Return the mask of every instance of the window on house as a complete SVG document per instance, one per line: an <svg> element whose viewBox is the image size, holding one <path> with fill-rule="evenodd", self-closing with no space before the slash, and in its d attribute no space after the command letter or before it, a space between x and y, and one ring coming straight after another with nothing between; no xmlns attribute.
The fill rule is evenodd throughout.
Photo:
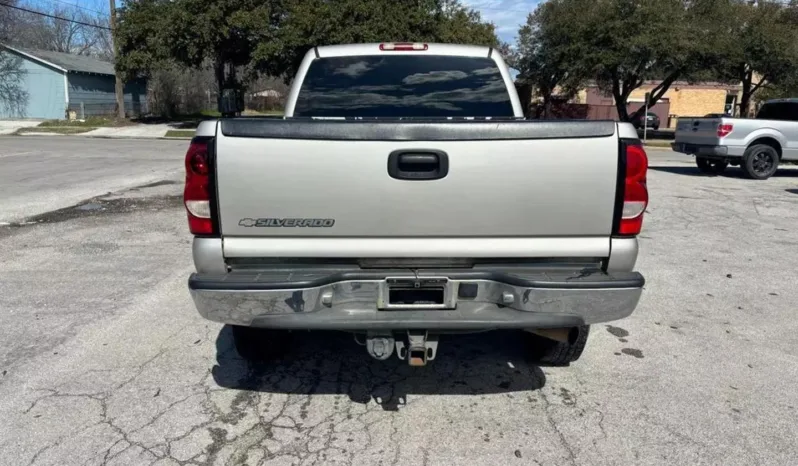
<svg viewBox="0 0 798 466"><path fill-rule="evenodd" d="M735 108L737 100L737 94L729 94L726 96L724 112L727 115L733 115Z"/></svg>

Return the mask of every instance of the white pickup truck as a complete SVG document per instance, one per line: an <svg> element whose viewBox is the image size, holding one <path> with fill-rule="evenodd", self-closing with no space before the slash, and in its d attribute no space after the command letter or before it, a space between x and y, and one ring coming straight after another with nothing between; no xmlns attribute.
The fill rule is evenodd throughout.
<svg viewBox="0 0 798 466"><path fill-rule="evenodd" d="M440 333L505 329L527 330L535 357L544 363L562 365L577 360L585 346L589 325L624 318L634 311L645 281L634 269L643 215L648 201L646 183L647 157L631 124L608 121L526 121L506 64L495 50L486 47L409 43L385 43L319 47L308 52L293 82L283 118L225 118L201 123L186 155L185 204L191 229L196 273L189 278L190 293L202 317L231 325L236 349L246 359L268 358L285 349L292 330L337 330L353 332L375 359L387 359L394 353L412 365L423 365L436 357Z"/></svg>
<svg viewBox="0 0 798 466"><path fill-rule="evenodd" d="M766 179L775 174L782 161L798 162L798 99L778 99L765 102L754 119L748 119L724 117L680 118L677 123L675 141L672 145L673 151L695 155L698 168L703 172L711 174L718 174L724 171L728 165L740 166L746 176L753 179Z"/></svg>

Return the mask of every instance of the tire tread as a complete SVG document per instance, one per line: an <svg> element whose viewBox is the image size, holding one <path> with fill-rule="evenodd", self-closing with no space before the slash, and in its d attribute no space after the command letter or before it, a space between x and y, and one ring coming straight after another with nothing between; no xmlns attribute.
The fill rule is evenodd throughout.
<svg viewBox="0 0 798 466"><path fill-rule="evenodd" d="M586 346L589 334L589 325L579 326L578 337L574 343L554 341L534 334L530 334L530 354L535 362L545 365L552 366L566 366L580 358Z"/></svg>

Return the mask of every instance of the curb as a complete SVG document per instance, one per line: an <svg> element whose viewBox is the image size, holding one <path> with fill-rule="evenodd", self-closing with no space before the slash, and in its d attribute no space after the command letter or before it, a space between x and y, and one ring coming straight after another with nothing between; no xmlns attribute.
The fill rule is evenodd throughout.
<svg viewBox="0 0 798 466"><path fill-rule="evenodd" d="M30 137L44 136L46 137L59 136L80 137L94 139L118 139L133 140L137 139L150 140L191 140L191 137L185 137L181 136L177 137L157 136L120 136L98 135L93 136L91 135L86 135L78 133L76 134L67 134L51 132L34 132L32 133L13 133L7 134L7 136Z"/></svg>

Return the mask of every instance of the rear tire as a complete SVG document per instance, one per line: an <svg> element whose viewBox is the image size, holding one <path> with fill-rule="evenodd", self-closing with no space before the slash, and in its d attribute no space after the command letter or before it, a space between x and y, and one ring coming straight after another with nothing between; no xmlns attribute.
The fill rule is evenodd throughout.
<svg viewBox="0 0 798 466"><path fill-rule="evenodd" d="M715 160L704 157L696 157L696 164L699 169L702 173L709 174L714 174L716 175L721 173L727 168L728 162L719 160Z"/></svg>
<svg viewBox="0 0 798 466"><path fill-rule="evenodd" d="M535 363L547 366L566 366L578 360L584 351L588 338L590 326L588 325L577 327L577 336L573 342L561 342L527 332L528 355L532 360Z"/></svg>
<svg viewBox="0 0 798 466"><path fill-rule="evenodd" d="M237 352L243 359L253 362L265 362L276 358L285 353L290 340L290 334L286 331L239 326L231 326L234 344Z"/></svg>
<svg viewBox="0 0 798 466"><path fill-rule="evenodd" d="M771 146L763 144L757 144L747 148L743 156L741 167L745 175L749 178L759 180L763 180L772 176L778 169L779 159L778 152Z"/></svg>

